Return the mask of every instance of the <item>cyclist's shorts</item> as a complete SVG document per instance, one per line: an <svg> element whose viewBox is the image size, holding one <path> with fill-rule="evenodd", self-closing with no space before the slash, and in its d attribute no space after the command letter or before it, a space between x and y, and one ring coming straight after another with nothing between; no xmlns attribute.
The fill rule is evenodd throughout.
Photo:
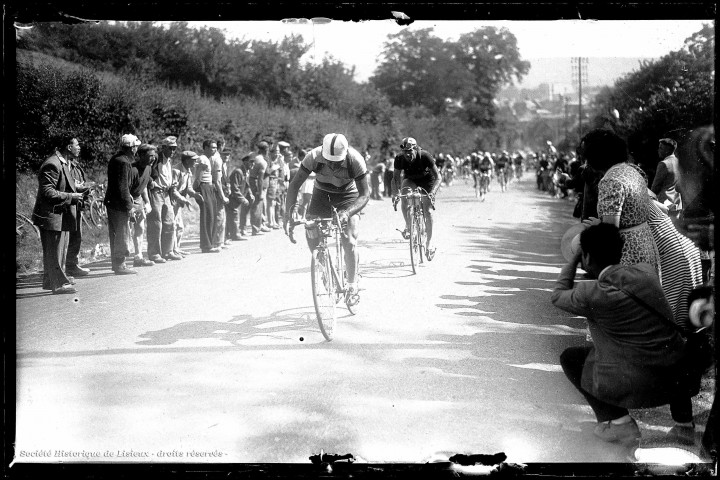
<svg viewBox="0 0 720 480"><path fill-rule="evenodd" d="M422 181L418 183L413 180L405 178L401 184L401 188L414 188L419 187L424 189L427 193L431 193L432 185L431 181Z"/></svg>
<svg viewBox="0 0 720 480"><path fill-rule="evenodd" d="M314 187L311 201L306 214L311 217L332 218L332 211L331 207L335 207L338 210L348 210L359 196L358 191L350 192L328 192Z"/></svg>

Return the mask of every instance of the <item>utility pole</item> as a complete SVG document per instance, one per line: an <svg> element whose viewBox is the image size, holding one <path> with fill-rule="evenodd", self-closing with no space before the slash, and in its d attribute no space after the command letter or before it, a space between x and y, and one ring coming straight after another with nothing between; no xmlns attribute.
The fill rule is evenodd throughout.
<svg viewBox="0 0 720 480"><path fill-rule="evenodd" d="M578 123L579 121L578 130L578 135L580 139L582 136L582 87L583 79L587 83L587 79L588 57L573 57L571 60L573 83L578 85ZM575 73L577 73L577 80L575 77Z"/></svg>
<svg viewBox="0 0 720 480"><path fill-rule="evenodd" d="M568 101L567 97L563 96L564 102L564 135L567 140L568 134Z"/></svg>

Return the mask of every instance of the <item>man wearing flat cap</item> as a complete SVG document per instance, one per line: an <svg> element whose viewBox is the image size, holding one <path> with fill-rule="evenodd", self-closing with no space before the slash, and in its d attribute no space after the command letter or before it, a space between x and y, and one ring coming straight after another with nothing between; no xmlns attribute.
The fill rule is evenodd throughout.
<svg viewBox="0 0 720 480"><path fill-rule="evenodd" d="M677 144L675 140L668 138L663 138L659 140L658 149L659 158L662 159L658 164L653 182L651 188L652 192L656 194L659 202L668 207L668 214L673 220L677 218L682 209L682 200L677 184L679 169L678 158L674 155Z"/></svg>
<svg viewBox="0 0 720 480"><path fill-rule="evenodd" d="M129 253L128 241L130 240L129 223L130 216L134 211L134 200L130 191L132 172L132 167L138 147L142 143L135 135L125 134L121 138L119 151L108 162L108 185L104 202L108 212L108 228L112 269L118 275L137 273L134 269L125 267L125 258Z"/></svg>
<svg viewBox="0 0 720 480"><path fill-rule="evenodd" d="M151 178L148 188L151 210L147 217L147 229L148 255L150 260L156 263L163 263L167 260L181 260L182 257L173 253L174 225L174 213L170 198L172 182L172 158L177 148L177 138L172 135L162 140L157 162L151 168Z"/></svg>

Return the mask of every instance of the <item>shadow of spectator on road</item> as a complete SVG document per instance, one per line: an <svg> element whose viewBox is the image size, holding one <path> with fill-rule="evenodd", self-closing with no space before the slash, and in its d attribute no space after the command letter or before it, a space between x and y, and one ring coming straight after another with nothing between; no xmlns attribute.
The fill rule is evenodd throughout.
<svg viewBox="0 0 720 480"><path fill-rule="evenodd" d="M168 328L144 333L138 336L144 339L135 343L146 346L169 345L184 340L213 339L239 346L242 341L264 337L287 339L289 332L299 332L299 338L319 334L315 317L314 307L310 306L286 310L277 311L266 317L254 317L245 314L236 316L226 322L201 320L181 322Z"/></svg>

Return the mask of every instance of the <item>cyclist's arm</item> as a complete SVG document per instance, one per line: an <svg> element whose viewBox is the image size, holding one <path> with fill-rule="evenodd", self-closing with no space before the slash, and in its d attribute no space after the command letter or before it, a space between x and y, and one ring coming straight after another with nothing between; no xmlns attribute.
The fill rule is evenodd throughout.
<svg viewBox="0 0 720 480"><path fill-rule="evenodd" d="M393 173L392 188L392 195L396 195L399 193L401 185L402 180L401 179L402 169L397 168L397 165Z"/></svg>
<svg viewBox="0 0 720 480"><path fill-rule="evenodd" d="M430 194L435 195L437 191L440 187L442 181L442 177L434 161L433 160L430 174L432 178L432 185Z"/></svg>
<svg viewBox="0 0 720 480"><path fill-rule="evenodd" d="M367 204L369 200L369 194L370 190L368 173L367 172L354 179L357 187L359 196L350 207L346 211L348 218L360 212Z"/></svg>
<svg viewBox="0 0 720 480"><path fill-rule="evenodd" d="M288 188L286 198L286 203L285 216L288 217L297 203L297 199L300 188L309 176L310 172L306 167L301 165L290 182Z"/></svg>

